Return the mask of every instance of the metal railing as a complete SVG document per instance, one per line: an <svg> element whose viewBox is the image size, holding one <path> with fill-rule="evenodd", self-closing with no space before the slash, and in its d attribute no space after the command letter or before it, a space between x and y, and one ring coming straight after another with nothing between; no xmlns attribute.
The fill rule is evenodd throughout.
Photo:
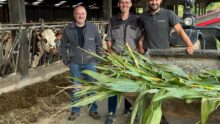
<svg viewBox="0 0 220 124"><path fill-rule="evenodd" d="M0 77L5 76L12 73L16 73L18 64L19 54L21 35L21 31L23 30L27 30L27 36L29 47L30 56L29 57L29 65L28 65L31 69L31 64L33 61L33 53L37 50L35 49L30 49L36 47L31 45L36 45L37 40L35 39L33 42L33 33L39 31L41 31L47 29L51 29L55 30L60 29L62 32L62 29L70 24L72 22L62 22L46 23L42 22L40 23L35 23L15 24L0 24L0 34L2 34L5 32L10 32L8 33L14 32L14 38L11 37L12 43L8 53L7 57L3 56L3 52L5 52L5 43L3 43L3 37L0 37L1 38L0 47ZM61 58L59 54L60 53L58 53L54 55L49 53L45 53L40 59L37 67L41 66L45 66L51 63L53 63L60 60ZM103 39L106 32L106 30L108 23L107 21L92 21L97 27ZM5 59L7 60L2 60Z"/></svg>

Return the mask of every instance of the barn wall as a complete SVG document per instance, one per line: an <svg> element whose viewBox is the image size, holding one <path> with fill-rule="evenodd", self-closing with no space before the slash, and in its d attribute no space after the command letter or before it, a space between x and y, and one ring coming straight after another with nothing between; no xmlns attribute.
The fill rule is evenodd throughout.
<svg viewBox="0 0 220 124"><path fill-rule="evenodd" d="M9 22L8 8L7 6L3 6L1 7L0 8L0 23L4 23Z"/></svg>
<svg viewBox="0 0 220 124"><path fill-rule="evenodd" d="M73 15L72 13L73 9L71 8L58 8L52 7L54 8L40 7L26 7L26 17L28 22L31 21L39 21L40 18L45 20L46 21L72 21L73 19ZM88 19L97 18L99 19L102 15L102 13L101 9L99 10L87 10L88 15Z"/></svg>
<svg viewBox="0 0 220 124"><path fill-rule="evenodd" d="M3 22L4 21L3 16L4 18L3 7L0 7L0 22Z"/></svg>
<svg viewBox="0 0 220 124"><path fill-rule="evenodd" d="M67 20L69 21L72 20L73 16L72 14L72 10L70 7L69 9L63 8L58 8L54 9L54 11L53 16L54 20L62 21Z"/></svg>
<svg viewBox="0 0 220 124"><path fill-rule="evenodd" d="M73 16L72 18L72 8L56 8L54 7L50 8L46 7L34 7L26 6L26 13L27 21L39 21L40 18L45 20L46 21L63 21L67 20L68 21L72 20Z"/></svg>

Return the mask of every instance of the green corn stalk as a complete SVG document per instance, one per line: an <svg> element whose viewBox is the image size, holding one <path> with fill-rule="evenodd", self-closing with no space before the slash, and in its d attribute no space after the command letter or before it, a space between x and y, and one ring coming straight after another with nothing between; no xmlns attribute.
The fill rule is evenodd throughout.
<svg viewBox="0 0 220 124"><path fill-rule="evenodd" d="M217 50L220 52L220 41L219 40L215 38Z"/></svg>
<svg viewBox="0 0 220 124"><path fill-rule="evenodd" d="M201 106L201 110L202 124L206 124L206 123L208 119L209 114L215 110L216 109L217 109L220 104L220 100L219 99L215 100L216 99L210 100L206 98L202 98L201 104L202 102Z"/></svg>
<svg viewBox="0 0 220 124"><path fill-rule="evenodd" d="M125 55L121 56L114 53L112 54L106 53L106 56L99 56L93 53L91 53L100 59L102 63L97 66L99 72L94 72L87 70L82 72L92 77L97 80L94 82L85 81L81 79L74 78L72 79L82 82L81 90L76 93L76 97L80 100L73 103L72 106L80 106L90 104L96 101L99 101L115 95L119 95L119 104L124 93L137 94L137 97L133 105L133 108L131 120L131 124L133 124L135 116L138 115L139 121L140 124L159 124L161 116L162 116L161 105L164 100L171 99L179 99L187 101L189 103L200 100L202 104L201 109L201 120L202 124L206 124L208 116L219 106L220 100L220 86L219 82L220 76L220 70L207 70L201 71L201 73L190 76L186 73L180 68L176 66L169 64L158 64L153 62L147 57L136 52L132 52L128 45L125 49ZM146 105L148 100L146 96L150 94L153 95L153 99L151 101L149 106ZM86 96L86 94L92 92L97 93L91 96ZM219 41L218 43L220 51Z"/></svg>

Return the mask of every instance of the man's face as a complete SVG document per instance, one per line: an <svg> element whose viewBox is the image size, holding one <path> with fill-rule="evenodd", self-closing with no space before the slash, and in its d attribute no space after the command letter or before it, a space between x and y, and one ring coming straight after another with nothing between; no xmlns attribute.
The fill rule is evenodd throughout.
<svg viewBox="0 0 220 124"><path fill-rule="evenodd" d="M163 0L148 0L150 9L152 11L156 11L160 8L162 1Z"/></svg>
<svg viewBox="0 0 220 124"><path fill-rule="evenodd" d="M79 7L75 9L74 12L74 17L76 21L76 23L80 24L84 24L86 19L87 13L85 9L86 8L80 7Z"/></svg>
<svg viewBox="0 0 220 124"><path fill-rule="evenodd" d="M124 13L128 13L132 5L132 4L131 0L119 0L118 5L120 9L121 12Z"/></svg>

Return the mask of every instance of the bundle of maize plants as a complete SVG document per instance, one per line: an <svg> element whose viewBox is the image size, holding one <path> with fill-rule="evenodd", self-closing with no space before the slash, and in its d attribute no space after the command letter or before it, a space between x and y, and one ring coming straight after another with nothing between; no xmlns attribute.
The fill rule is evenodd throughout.
<svg viewBox="0 0 220 124"><path fill-rule="evenodd" d="M174 99L179 99L184 100L189 103L196 101L201 101L201 123L206 124L209 114L215 110L220 104L220 70L203 70L198 74L190 74L185 73L182 69L174 65L168 64L157 64L151 61L147 56L143 55L133 52L127 47L124 55L118 55L114 53L108 54L104 57L93 54L102 61L102 64L96 66L100 70L97 72L87 71L82 72L92 77L97 80L94 82L89 82L81 79L73 78L79 81L83 84L75 87L82 89L75 94L79 101L72 103L72 106L82 106L98 101L105 99L112 96L117 95L120 103L124 93L133 94L137 95L134 103L133 104L131 122L133 124L136 114L138 115L139 123L142 124L159 124L162 116L162 112L161 107L163 100ZM153 96L149 105L146 105L148 100L145 96L150 94ZM95 92L95 95L83 97L87 94L91 92Z"/></svg>

